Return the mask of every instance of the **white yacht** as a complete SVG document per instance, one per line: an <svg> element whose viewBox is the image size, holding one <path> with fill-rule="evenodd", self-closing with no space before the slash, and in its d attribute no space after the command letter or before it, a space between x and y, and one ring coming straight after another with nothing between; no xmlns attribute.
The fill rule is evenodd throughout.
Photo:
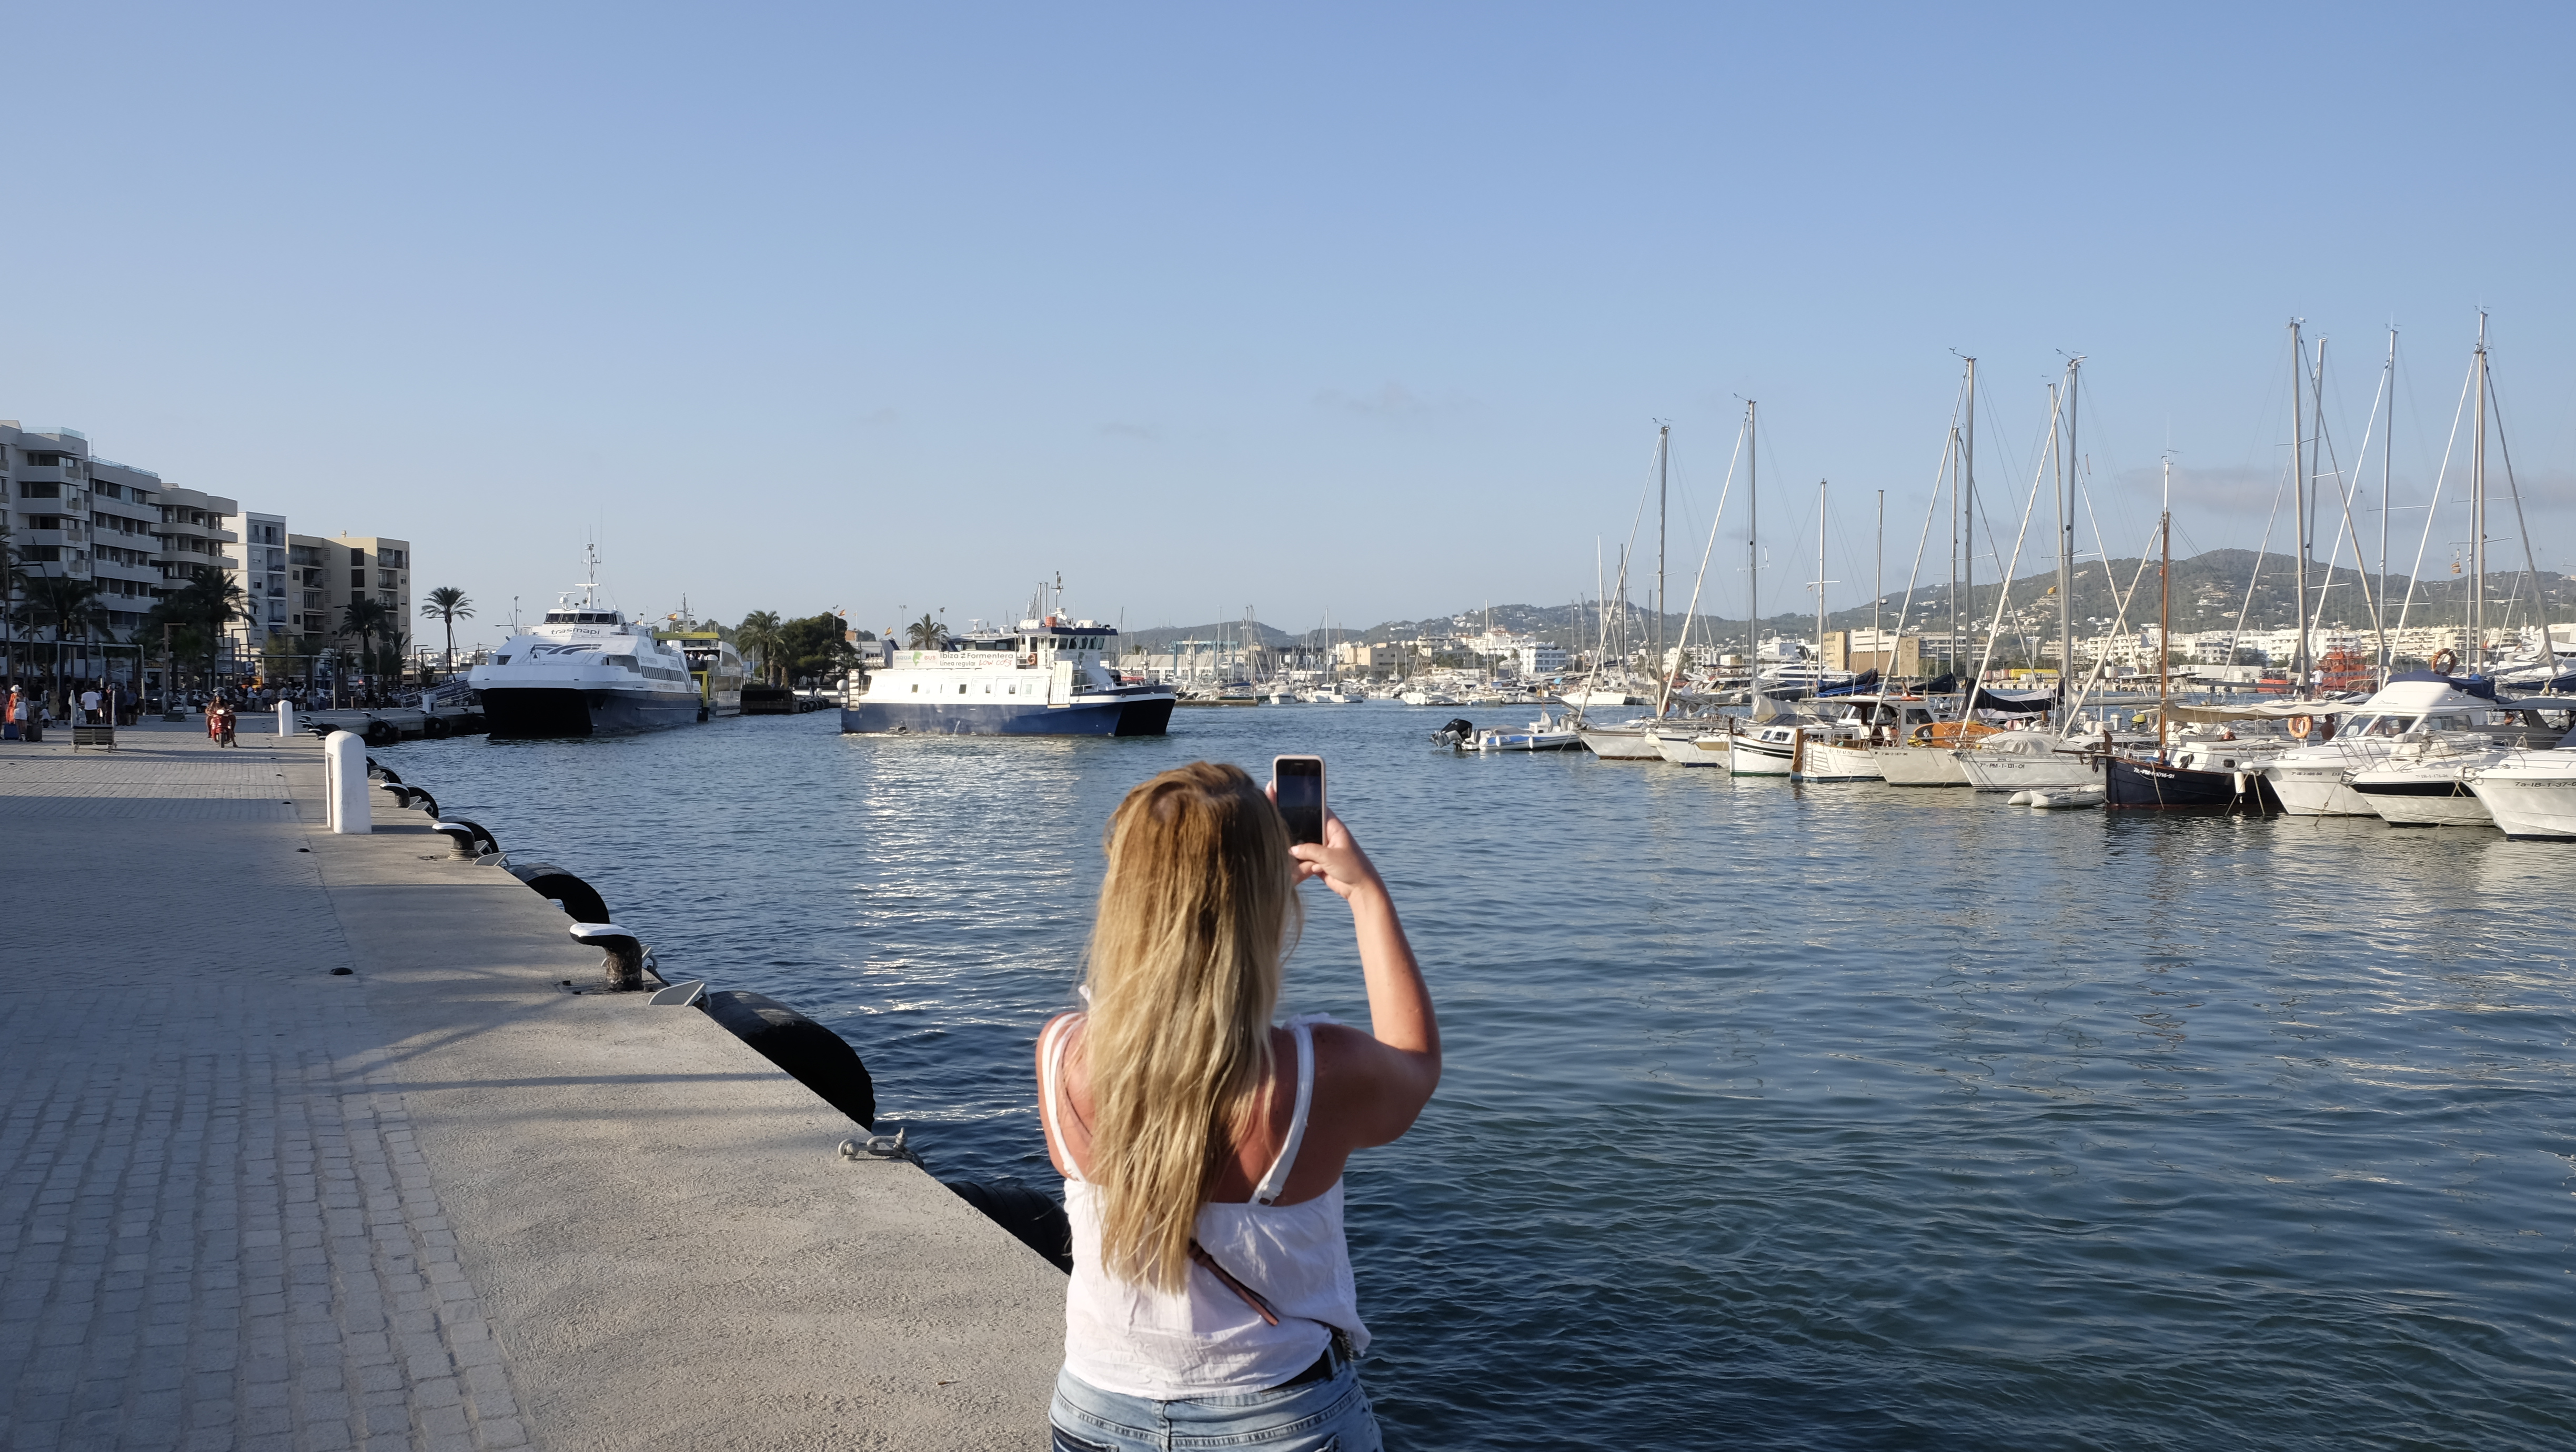
<svg viewBox="0 0 2576 1452"><path fill-rule="evenodd" d="M2350 776L2382 765L2406 734L2419 731L2431 735L2488 731L2494 727L2495 699L2463 691L2451 678L2428 671L2395 676L2378 692L2341 713L2347 724L2328 739L2299 744L2275 757L2263 770L2286 811L2293 815L2377 815L2371 802L2346 783Z"/></svg>
<svg viewBox="0 0 2576 1452"><path fill-rule="evenodd" d="M1846 712L1824 735L1809 739L1792 773L1797 780L1812 782L1880 781L1885 775L1877 752L1943 720L1944 713L1929 698L1873 695L1858 695L1817 702L1840 701Z"/></svg>
<svg viewBox="0 0 2576 1452"><path fill-rule="evenodd" d="M1783 718L1774 722L1757 726L1731 738L1730 769L1735 776L1790 776L1801 738L1811 741L1821 738L1829 729L1826 725L1790 718Z"/></svg>
<svg viewBox="0 0 2576 1452"><path fill-rule="evenodd" d="M1016 630L972 630L939 648L899 650L891 640L881 643L875 664L862 672L840 711L844 733L921 733L967 735L1046 735L1157 736L1165 734L1178 695L1169 684L1122 681L1109 664L1117 658L1117 630L1094 620L1074 620L1054 611L1020 622Z"/></svg>
<svg viewBox="0 0 2576 1452"><path fill-rule="evenodd" d="M628 733L704 721L712 713L692 677L689 660L678 645L656 639L652 627L598 603L596 579L583 583L578 604L569 593L530 630L510 637L486 664L475 666L467 675L494 738L576 737Z"/></svg>
<svg viewBox="0 0 2576 1452"><path fill-rule="evenodd" d="M2100 773L2096 760L2097 744L2078 738L2062 737L2048 730L2002 730L1978 739L1973 746L1954 749L1951 754L1972 787L1982 792L2013 792L2082 786L2098 781Z"/></svg>
<svg viewBox="0 0 2576 1452"><path fill-rule="evenodd" d="M2495 825L2510 838L2576 839L2576 749L2551 749L2518 753L2497 764L2472 771L2467 778L2472 791L2488 811Z"/></svg>
<svg viewBox="0 0 2576 1452"><path fill-rule="evenodd" d="M2484 802L2472 790L2468 779L2473 772L2502 763L2520 752L2497 745L2484 734L2409 732L2377 765L2350 773L2346 784L2367 806L2392 826L2492 826L2494 821Z"/></svg>

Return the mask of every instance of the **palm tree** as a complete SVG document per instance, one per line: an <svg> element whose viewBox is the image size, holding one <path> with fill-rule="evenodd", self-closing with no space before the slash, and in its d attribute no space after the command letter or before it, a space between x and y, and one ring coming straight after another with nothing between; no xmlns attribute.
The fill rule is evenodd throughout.
<svg viewBox="0 0 2576 1452"><path fill-rule="evenodd" d="M172 625L188 631L203 647L210 679L221 647L225 624L244 615L245 592L216 567L198 566L188 584L162 599L147 616L147 625Z"/></svg>
<svg viewBox="0 0 2576 1452"><path fill-rule="evenodd" d="M350 601L344 610L344 617L339 634L357 636L360 642L360 660L363 668L372 663L372 641L377 635L389 633L393 609L373 597L360 597Z"/></svg>
<svg viewBox="0 0 2576 1452"><path fill-rule="evenodd" d="M77 638L86 642L93 631L107 629L106 611L97 603L101 592L96 581L63 575L37 575L24 580L32 625L39 629L50 628L56 632L51 675L55 684L48 691L59 689L62 667L62 644Z"/></svg>
<svg viewBox="0 0 2576 1452"><path fill-rule="evenodd" d="M737 648L746 657L758 659L762 665L762 679L768 682L778 669L782 643L780 632L782 621L775 611L756 611L746 615L733 634Z"/></svg>
<svg viewBox="0 0 2576 1452"><path fill-rule="evenodd" d="M421 609L422 614L442 620L446 634L446 645L443 668L450 674L453 670L453 634L455 621L462 618L471 618L474 614L471 601L459 587L448 586L431 589Z"/></svg>
<svg viewBox="0 0 2576 1452"><path fill-rule="evenodd" d="M941 648L951 635L945 624L936 620L932 614L926 612L919 620L905 627L910 648L928 650Z"/></svg>

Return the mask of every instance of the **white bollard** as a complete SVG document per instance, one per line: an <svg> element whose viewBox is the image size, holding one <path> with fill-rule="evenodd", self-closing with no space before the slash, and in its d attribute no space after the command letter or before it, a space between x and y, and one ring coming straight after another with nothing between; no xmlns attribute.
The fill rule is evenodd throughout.
<svg viewBox="0 0 2576 1452"><path fill-rule="evenodd" d="M277 703L276 709L278 721L277 735L281 738L290 738L296 733L296 724L294 706L290 701L282 700Z"/></svg>
<svg viewBox="0 0 2576 1452"><path fill-rule="evenodd" d="M372 796L368 788L365 741L353 732L335 731L324 742L326 758L326 789L329 830L337 834L372 834Z"/></svg>

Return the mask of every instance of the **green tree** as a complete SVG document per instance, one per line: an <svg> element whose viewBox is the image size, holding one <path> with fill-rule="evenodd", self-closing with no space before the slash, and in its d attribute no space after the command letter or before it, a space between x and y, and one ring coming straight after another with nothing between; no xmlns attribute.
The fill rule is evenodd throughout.
<svg viewBox="0 0 2576 1452"><path fill-rule="evenodd" d="M183 658L203 657L207 675L211 678L226 624L244 616L244 591L217 567L199 566L188 583L162 599L146 616L147 629L156 630L165 625L179 627L171 636L174 655ZM188 649L179 649L182 637L188 642Z"/></svg>
<svg viewBox="0 0 2576 1452"><path fill-rule="evenodd" d="M457 620L474 617L472 602L459 587L443 586L431 590L421 608L421 613L442 621L446 637L443 668L452 674L454 626Z"/></svg>
<svg viewBox="0 0 2576 1452"><path fill-rule="evenodd" d="M738 651L748 659L759 663L762 681L773 683L780 661L780 617L773 611L755 611L746 615L734 632L734 640Z"/></svg>
<svg viewBox="0 0 2576 1452"><path fill-rule="evenodd" d="M945 624L936 620L932 614L927 612L918 620L905 627L909 648L925 650L940 649L949 640L951 633Z"/></svg>
<svg viewBox="0 0 2576 1452"><path fill-rule="evenodd" d="M857 652L846 638L846 624L837 615L827 612L783 623L779 629L780 662L790 682L807 678L834 679L856 662Z"/></svg>

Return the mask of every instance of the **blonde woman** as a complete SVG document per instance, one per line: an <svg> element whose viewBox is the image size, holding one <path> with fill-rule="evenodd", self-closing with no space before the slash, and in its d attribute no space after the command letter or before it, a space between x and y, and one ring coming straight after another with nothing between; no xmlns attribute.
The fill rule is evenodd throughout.
<svg viewBox="0 0 2576 1452"><path fill-rule="evenodd" d="M1042 1117L1053 1162L1064 1176L1075 1263L1068 1294L1066 1356L1049 1415L1058 1452L1224 1445L1268 1452L1378 1449L1378 1427L1353 1365L1370 1340L1359 1315L1343 1228L1342 1168L1351 1152L1400 1138L1433 1094L1442 1062L1432 1004L1384 883L1340 820L1328 817L1323 844L1291 846L1276 808L1240 768L1200 762L1164 773L1131 791L1113 815L1087 978L1088 1010L1051 1021L1037 1045ZM1370 1032L1308 1017L1274 1026L1283 958L1301 923L1295 885L1318 879L1350 905L1370 1004Z"/></svg>

